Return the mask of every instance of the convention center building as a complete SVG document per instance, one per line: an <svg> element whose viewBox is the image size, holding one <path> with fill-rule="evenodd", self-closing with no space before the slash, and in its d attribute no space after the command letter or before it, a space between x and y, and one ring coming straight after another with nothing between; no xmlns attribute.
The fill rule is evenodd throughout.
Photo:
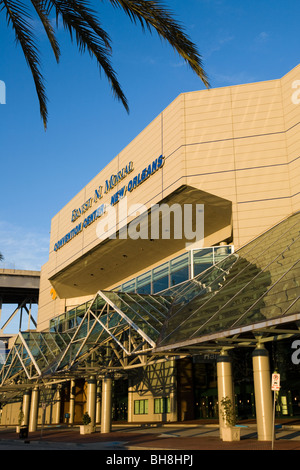
<svg viewBox="0 0 300 470"><path fill-rule="evenodd" d="M94 430L98 424L102 432L109 432L113 421L136 423L171 422L199 419L218 419L223 423L222 404L226 398L233 404L239 419L256 419L259 440L270 440L272 431L273 395L276 391L276 416L289 417L300 415L300 101L300 65L281 78L254 83L183 93L164 110L51 220L49 261L41 268L37 326L36 330L20 331L10 345L10 350L0 371L1 424L13 425L24 424L34 431L38 423L80 425L85 412L89 415ZM281 386L272 387L273 372L279 374Z"/></svg>

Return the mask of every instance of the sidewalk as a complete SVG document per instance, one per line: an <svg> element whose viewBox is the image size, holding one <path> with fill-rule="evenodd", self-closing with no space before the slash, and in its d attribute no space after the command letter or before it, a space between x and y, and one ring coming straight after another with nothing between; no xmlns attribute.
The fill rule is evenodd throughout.
<svg viewBox="0 0 300 470"><path fill-rule="evenodd" d="M78 427L65 427L61 426L40 428L35 432L29 434L27 439L20 439L14 427L8 428L0 426L0 450L34 450L99 450L114 451L131 450L136 451L140 450L163 451L176 451L221 450L272 450L272 442L257 441L256 426L253 422L243 423L241 430L241 440L237 442L224 442L220 439L218 425L211 423L188 422L190 423L155 424L151 423L145 425L113 424L111 434L101 434L99 427L94 434L81 435ZM291 421L283 424L281 428L276 430L276 437L274 441L274 450L300 450L300 423Z"/></svg>

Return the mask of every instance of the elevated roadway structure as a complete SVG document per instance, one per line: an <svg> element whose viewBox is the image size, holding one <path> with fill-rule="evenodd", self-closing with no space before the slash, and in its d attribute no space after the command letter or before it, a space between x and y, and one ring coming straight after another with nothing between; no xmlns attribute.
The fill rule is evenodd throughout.
<svg viewBox="0 0 300 470"><path fill-rule="evenodd" d="M8 269L0 269L0 340L5 341L11 336L4 331L14 317L19 316L19 324L21 325L24 311L28 316L28 329L30 328L31 322L36 328L36 322L32 314L31 306L38 303L39 295L40 275L39 271ZM5 303L14 306L12 312L7 319L3 322L1 318L2 307Z"/></svg>

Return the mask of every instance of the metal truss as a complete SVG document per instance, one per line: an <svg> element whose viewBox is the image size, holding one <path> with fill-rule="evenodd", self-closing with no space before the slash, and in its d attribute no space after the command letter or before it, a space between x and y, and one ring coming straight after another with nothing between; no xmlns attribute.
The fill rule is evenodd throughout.
<svg viewBox="0 0 300 470"><path fill-rule="evenodd" d="M23 380L28 381L36 380L42 377L44 371L49 369L53 361L66 347L71 338L68 333L56 333L28 331L30 332L19 332L13 346L8 355L5 362L0 369L0 387L7 384L18 383Z"/></svg>
<svg viewBox="0 0 300 470"><path fill-rule="evenodd" d="M161 329L169 309L169 301L160 296L156 296L99 291L85 313L79 325L75 330L71 340L57 364L56 371L68 369L72 369L78 361L82 362L87 356L94 356L93 363L98 362L99 368L115 368L117 361L119 368L125 369L129 363L135 362L154 348Z"/></svg>
<svg viewBox="0 0 300 470"><path fill-rule="evenodd" d="M151 357L151 352L155 346L170 305L170 300L161 296L157 296L99 291L93 300L88 305L78 326L65 332L19 332L14 345L0 371L0 388L4 385L26 381L49 381L69 375L78 375L82 376L94 372L98 375L107 371L119 372L159 360L155 357Z"/></svg>

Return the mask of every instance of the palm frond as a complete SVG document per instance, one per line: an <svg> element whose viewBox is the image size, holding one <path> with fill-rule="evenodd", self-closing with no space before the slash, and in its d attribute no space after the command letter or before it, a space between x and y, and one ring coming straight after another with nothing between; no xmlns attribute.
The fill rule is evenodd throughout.
<svg viewBox="0 0 300 470"><path fill-rule="evenodd" d="M196 46L185 33L183 28L175 19L170 11L165 7L161 1L157 0L109 0L113 7L118 8L123 10L133 23L139 22L143 29L148 29L149 31L156 30L159 36L164 39L173 47L192 69L202 80L206 87L210 87L208 78L203 68L202 59L198 51Z"/></svg>
<svg viewBox="0 0 300 470"><path fill-rule="evenodd" d="M127 100L123 92L111 63L111 40L106 31L102 28L96 13L91 6L91 0L32 0L30 1L43 26L58 63L60 56L60 50L50 18L50 14L54 12L57 23L61 17L64 28L69 32L71 40L75 38L79 51L83 53L87 51L91 56L95 57L100 70L104 72L111 86L113 93L123 104L126 110L129 111ZM139 23L143 30L156 31L160 37L167 41L183 58L186 62L201 79L208 88L210 86L202 65L202 60L196 46L188 37L181 26L174 18L170 11L164 6L160 0L108 0L114 8L122 9L133 23ZM20 0L0 0L0 11L5 10L8 24L12 26L15 33L16 40L21 46L26 60L31 70L40 104L40 113L46 129L47 123L47 101L43 79L40 69L39 55L35 37L28 19L31 18L28 7Z"/></svg>
<svg viewBox="0 0 300 470"><path fill-rule="evenodd" d="M35 42L35 37L31 29L31 27L26 18L30 18L28 9L21 1L2 0L2 4L6 11L6 17L8 25L11 24L14 31L16 40L21 46L25 58L30 68L34 80L35 86L39 101L40 107L40 113L46 129L47 124L47 100L43 81L43 77L40 71L40 63L37 48Z"/></svg>
<svg viewBox="0 0 300 470"><path fill-rule="evenodd" d="M30 0L33 5L38 15L40 20L42 23L53 51L57 62L59 62L60 54L60 48L55 36L53 27L48 17L49 15L49 8L47 8L47 3L46 5L45 1L39 0Z"/></svg>
<svg viewBox="0 0 300 470"><path fill-rule="evenodd" d="M95 57L101 70L103 70L111 85L114 94L123 104L128 113L129 110L127 100L122 90L110 61L111 51L110 40L108 35L101 27L97 19L94 11L88 7L89 3L81 0L49 0L55 9L57 17L61 17L65 28L69 33L72 41L74 35L80 52L88 51L90 55Z"/></svg>

